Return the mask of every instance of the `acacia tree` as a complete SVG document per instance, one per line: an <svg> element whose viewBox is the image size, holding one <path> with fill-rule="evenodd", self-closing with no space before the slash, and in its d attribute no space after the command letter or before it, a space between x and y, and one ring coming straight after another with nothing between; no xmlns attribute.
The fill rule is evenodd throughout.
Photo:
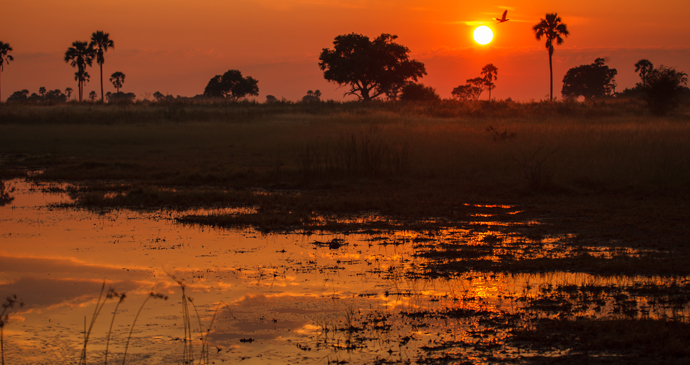
<svg viewBox="0 0 690 365"><path fill-rule="evenodd" d="M91 66L95 53L94 49L86 42L76 41L72 43L72 47L69 47L65 54L64 60L73 67L77 67L78 71L75 75L75 80L78 81L79 102L83 101L83 90L85 83L90 77L86 71L86 65Z"/></svg>
<svg viewBox="0 0 690 365"><path fill-rule="evenodd" d="M122 87L125 80L125 74L119 71L117 71L112 74L110 78L110 82L112 82L118 93L120 92L120 88Z"/></svg>
<svg viewBox="0 0 690 365"><path fill-rule="evenodd" d="M563 79L562 95L565 97L574 97L583 96L587 99L590 99L607 95L611 95L615 90L616 84L614 78L617 74L616 68L609 68L604 62L604 58L597 58L592 64L579 66L569 69Z"/></svg>
<svg viewBox="0 0 690 365"><path fill-rule="evenodd" d="M226 98L235 101L248 95L259 96L258 81L250 76L243 77L240 71L232 69L222 75L217 75L210 79L204 91L204 96L213 97Z"/></svg>
<svg viewBox="0 0 690 365"><path fill-rule="evenodd" d="M647 75L648 75L652 72L654 68L652 63L648 60L646 59L642 59L635 63L635 72L638 72L642 82L642 86L644 89L647 85L646 86L646 81Z"/></svg>
<svg viewBox="0 0 690 365"><path fill-rule="evenodd" d="M491 90L495 87L494 80L497 80L497 73L498 69L492 64L488 64L483 67L481 73L483 76L485 81L485 85L489 92L489 102L491 99Z"/></svg>
<svg viewBox="0 0 690 365"><path fill-rule="evenodd" d="M557 16L556 12L551 14L546 14L546 19L541 19L540 23L533 26L533 30L535 33L537 40L541 40L542 36L546 39L545 46L549 53L550 81L550 100L553 101L553 77L552 58L554 50L554 40L558 46L564 42L563 36L567 37L569 34L566 24L561 23L561 18Z"/></svg>
<svg viewBox="0 0 690 365"><path fill-rule="evenodd" d="M468 100L474 100L478 98L482 91L482 89L473 85L468 83L468 84L458 86L452 90L451 95L456 99L465 101Z"/></svg>
<svg viewBox="0 0 690 365"><path fill-rule="evenodd" d="M418 61L409 59L410 50L406 47L394 42L397 36L384 33L372 41L366 36L360 34L353 33L337 36L334 41L334 49L324 48L319 58L319 67L324 73L324 78L341 86L349 86L349 91L344 95L355 95L361 100L367 101L387 93L399 90L411 80L416 81L426 74L424 64Z"/></svg>
<svg viewBox="0 0 690 365"><path fill-rule="evenodd" d="M101 102L105 101L104 100L103 85L103 73L104 53L109 49L114 47L114 42L109 38L109 34L102 31L97 31L92 34L91 41L88 47L95 48L96 56L96 61L100 67L100 74L101 96Z"/></svg>
<svg viewBox="0 0 690 365"><path fill-rule="evenodd" d="M12 47L7 43L0 41L0 76L3 70L4 72L4 65L5 63L9 64L9 62L14 60L12 55L9 54L9 52L13 51ZM1 87L0 90L0 101L2 101L1 94Z"/></svg>

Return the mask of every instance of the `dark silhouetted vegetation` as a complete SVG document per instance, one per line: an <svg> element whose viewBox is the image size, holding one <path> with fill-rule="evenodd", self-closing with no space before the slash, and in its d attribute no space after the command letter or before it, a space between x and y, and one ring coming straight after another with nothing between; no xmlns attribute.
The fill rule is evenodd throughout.
<svg viewBox="0 0 690 365"><path fill-rule="evenodd" d="M550 79L550 100L553 101L553 75L552 58L554 51L554 40L557 46L564 42L563 36L567 37L569 34L566 24L563 24L561 18L555 13L547 13L545 19L540 19L540 23L533 26L533 30L537 40L546 39L545 47L548 51L549 55Z"/></svg>
<svg viewBox="0 0 690 365"><path fill-rule="evenodd" d="M424 85L419 83L409 83L403 87L401 91L400 100L405 101L427 101L440 100L440 96L437 94L435 89Z"/></svg>
<svg viewBox="0 0 690 365"><path fill-rule="evenodd" d="M320 90L314 90L316 91L308 90L306 95L302 98L302 102L307 102L305 103L314 102L319 102L322 100L320 99L322 94ZM267 97L267 103L269 100L268 95ZM275 100L270 100L273 101L277 101L277 99Z"/></svg>
<svg viewBox="0 0 690 365"><path fill-rule="evenodd" d="M2 76L1 75L4 70L4 65L9 63L9 62L13 60L13 57L9 52L13 51L12 47L7 43L0 41L0 77ZM1 78L0 81L0 101L2 100L1 93Z"/></svg>
<svg viewBox="0 0 690 365"><path fill-rule="evenodd" d="M125 80L125 74L119 71L116 71L111 75L110 80L115 88L117 93L120 93L120 89L123 85Z"/></svg>
<svg viewBox="0 0 690 365"><path fill-rule="evenodd" d="M680 97L687 85L687 74L683 72L678 71L671 67L662 66L649 71L645 78L646 83L645 92L645 98L652 113L656 115L665 115L677 107L680 101Z"/></svg>
<svg viewBox="0 0 690 365"><path fill-rule="evenodd" d="M592 64L579 66L569 69L563 79L562 94L564 98L575 98L582 95L585 99L592 99L609 95L613 95L616 85L614 78L618 71L614 68L610 68L604 64L604 58L597 58Z"/></svg>
<svg viewBox="0 0 690 365"><path fill-rule="evenodd" d="M29 94L29 90L26 89L14 92L7 100L7 103L30 104L53 105L67 102L67 96L58 89L47 91L43 88L42 92Z"/></svg>
<svg viewBox="0 0 690 365"><path fill-rule="evenodd" d="M485 86L489 93L489 100L491 100L491 92L495 85L493 81L497 80L497 76L498 70L493 64L488 64L482 68L481 74L483 75L485 82Z"/></svg>
<svg viewBox="0 0 690 365"><path fill-rule="evenodd" d="M91 66L95 55L95 50L87 42L75 41L72 44L65 53L64 60L72 66L77 68L77 72L75 74L75 79L78 83L78 98L80 102L83 101L83 94L85 83L89 80L90 76L86 70L86 66Z"/></svg>
<svg viewBox="0 0 690 365"><path fill-rule="evenodd" d="M653 65L649 60L645 59L642 59L635 63L635 72L638 72L641 80L641 85L643 88L647 86L646 83L646 79L650 72L654 69Z"/></svg>
<svg viewBox="0 0 690 365"><path fill-rule="evenodd" d="M106 52L111 48L114 48L114 42L109 38L109 34L102 31L97 31L92 34L91 39L89 46L90 48L94 48L96 53L96 61L100 67L100 75L101 97L101 101L104 102L103 79L103 65L105 61L104 54Z"/></svg>
<svg viewBox="0 0 690 365"><path fill-rule="evenodd" d="M259 92L258 81L250 76L244 77L240 71L232 69L222 75L217 75L210 79L204 91L204 96L216 98L223 98L235 101L248 95L257 96Z"/></svg>
<svg viewBox="0 0 690 365"><path fill-rule="evenodd" d="M409 59L410 50L406 47L394 42L397 36L384 33L372 41L366 36L360 34L352 33L350 34L337 36L334 41L334 49L324 48L319 58L319 67L324 73L324 78L341 86L349 86L349 91L344 95L355 95L361 100L367 101L386 94L397 95L398 91L410 80L416 81L426 73L425 67L421 62Z"/></svg>

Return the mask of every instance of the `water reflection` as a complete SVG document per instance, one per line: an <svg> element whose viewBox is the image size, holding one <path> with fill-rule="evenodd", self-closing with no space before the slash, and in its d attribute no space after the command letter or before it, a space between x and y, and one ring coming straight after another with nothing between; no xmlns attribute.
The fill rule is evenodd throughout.
<svg viewBox="0 0 690 365"><path fill-rule="evenodd" d="M0 209L3 245L0 249L0 295L17 294L28 306L13 313L5 330L5 356L9 363L75 362L78 358L84 329L84 317L92 314L102 283L128 295L116 313L108 360L121 361L125 343L138 309L151 292L166 294L170 299L148 301L136 323L127 356L127 363L176 363L181 359L185 323L180 287L172 277L182 280L193 307L190 318L195 335L211 327L209 359L216 363L318 363L331 362L370 363L379 360L406 362L432 357L439 361L450 354L472 362L483 362L487 349L502 348L498 360L519 358L520 350L508 343L509 333L534 318L681 318L688 315L688 282L680 279L670 285L667 278L602 276L568 272L521 274L467 270L456 274L432 269L435 249L452 247L455 257L445 250L443 261L498 260L510 254L530 258L571 254L561 242L568 237L531 237L500 222L485 221L478 225L426 233L404 231L384 234L260 235L253 231L230 231L175 224L176 212L137 213L123 210L98 213L76 210L47 208L46 204L69 201L67 195L50 193L16 180L15 200ZM117 300L109 300L96 323L89 342L88 361L103 361L106 338ZM495 205L479 208L512 210L516 207ZM601 256L618 254L601 249ZM522 222L523 226L539 222Z"/></svg>

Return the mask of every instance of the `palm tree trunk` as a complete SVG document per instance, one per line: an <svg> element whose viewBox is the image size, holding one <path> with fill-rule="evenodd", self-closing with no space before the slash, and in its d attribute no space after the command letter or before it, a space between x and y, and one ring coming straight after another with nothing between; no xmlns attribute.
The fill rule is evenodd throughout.
<svg viewBox="0 0 690 365"><path fill-rule="evenodd" d="M549 56L550 76L550 101L553 101L553 79L552 60L552 53L553 53L550 49L549 51Z"/></svg>
<svg viewBox="0 0 690 365"><path fill-rule="evenodd" d="M101 101L103 104L104 100L103 83L103 81L102 64L103 63L99 63L100 67L100 76L101 94Z"/></svg>

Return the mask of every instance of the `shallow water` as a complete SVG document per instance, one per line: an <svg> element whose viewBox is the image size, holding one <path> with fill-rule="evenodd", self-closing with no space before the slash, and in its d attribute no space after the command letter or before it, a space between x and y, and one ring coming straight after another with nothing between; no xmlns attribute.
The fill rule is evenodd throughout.
<svg viewBox="0 0 690 365"><path fill-rule="evenodd" d="M110 288L127 295L112 319L118 299L107 300L90 333L87 349L87 363L103 362L110 323L114 323L108 350L108 362L121 362L128 336L132 329L126 362L132 364L182 363L185 334L181 287L187 294L194 363L301 364L338 362L367 363L382 361L414 362L429 355L431 349L450 343L476 344L473 348L445 347L441 353L463 351L470 361L485 362L491 343L501 344L501 351L491 355L495 360L526 355L505 343L507 328L521 325L511 314L526 311L545 317L559 315L535 298L553 298L551 288L567 285L627 286L657 283L658 278L617 278L568 273L514 274L468 272L450 276L430 275L426 268L429 259L414 255L432 245L460 241L467 246L492 239L526 239L506 232L505 223L502 231L492 231L492 222L485 220L474 229L426 233L400 231L373 235L332 235L260 234L251 230L225 230L175 224L180 212L143 213L126 210L95 212L75 209L53 208L49 205L71 201L65 193L42 193L46 188L15 180L9 182L14 200L0 210L0 296L17 295L25 307L13 309L4 330L6 363L78 363L87 325L91 321L104 281L106 291ZM609 299L597 310L583 309L578 315L608 315L616 312L616 304ZM202 339L210 325L207 360L202 357ZM559 237L544 237L540 247L558 246ZM668 316L668 309L650 309L645 316ZM153 292L168 296L168 300L147 297ZM636 308L645 308L645 301L637 300ZM143 308L133 329L132 324L139 309ZM687 303L676 311L687 312Z"/></svg>

